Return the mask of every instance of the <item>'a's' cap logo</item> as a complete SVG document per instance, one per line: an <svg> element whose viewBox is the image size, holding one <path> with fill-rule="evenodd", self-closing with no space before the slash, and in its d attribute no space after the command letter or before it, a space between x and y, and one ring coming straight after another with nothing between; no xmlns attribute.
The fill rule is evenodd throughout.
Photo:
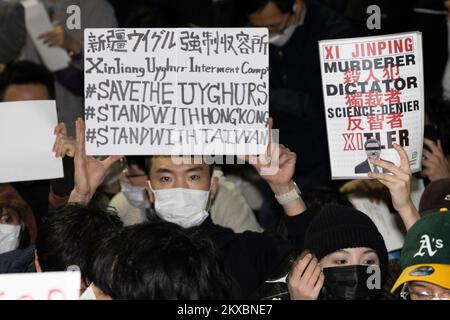
<svg viewBox="0 0 450 320"><path fill-rule="evenodd" d="M430 257L434 256L437 252L438 250L444 247L444 244L442 239L430 238L429 235L423 234L420 241L420 246L419 250L415 253L413 257L420 256L424 256L426 252Z"/></svg>

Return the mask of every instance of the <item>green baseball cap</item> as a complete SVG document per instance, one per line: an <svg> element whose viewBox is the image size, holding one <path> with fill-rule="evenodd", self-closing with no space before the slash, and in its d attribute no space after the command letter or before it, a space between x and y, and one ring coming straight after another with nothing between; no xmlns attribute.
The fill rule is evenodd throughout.
<svg viewBox="0 0 450 320"><path fill-rule="evenodd" d="M422 281L434 284L450 289L450 212L446 210L442 210L425 216L418 220L407 233L401 255L400 262L403 271L391 290L392 293L402 284L412 281Z"/></svg>

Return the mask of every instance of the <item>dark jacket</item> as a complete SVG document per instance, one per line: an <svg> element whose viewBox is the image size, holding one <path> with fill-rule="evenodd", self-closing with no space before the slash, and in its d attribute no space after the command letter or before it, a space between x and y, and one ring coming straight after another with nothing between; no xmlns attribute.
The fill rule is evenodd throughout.
<svg viewBox="0 0 450 320"><path fill-rule="evenodd" d="M27 248L23 249L19 249L0 254L0 274L9 273L14 273L35 272L34 257L35 259L35 246L33 245Z"/></svg>
<svg viewBox="0 0 450 320"><path fill-rule="evenodd" d="M301 190L302 189L331 184L331 177L327 143L325 116L323 99L319 56L318 41L323 39L346 38L354 35L351 25L348 21L331 10L315 1L306 1L306 12L304 24L298 27L290 39L283 47L269 46L270 84L270 112L274 119L274 126L280 129L280 142L288 147L298 155L296 167L296 174L299 178L295 179Z"/></svg>
<svg viewBox="0 0 450 320"><path fill-rule="evenodd" d="M301 214L293 217L284 217L286 226L288 230L288 241L280 237L269 233L258 233L249 231L241 233L235 233L230 229L220 226L214 224L210 218L206 219L198 228L212 240L220 252L225 265L233 278L237 281L244 299L251 298L261 298L254 295L266 279L278 277L282 271L286 269L285 264L294 256L303 249L303 237L312 217L310 211L306 211Z"/></svg>

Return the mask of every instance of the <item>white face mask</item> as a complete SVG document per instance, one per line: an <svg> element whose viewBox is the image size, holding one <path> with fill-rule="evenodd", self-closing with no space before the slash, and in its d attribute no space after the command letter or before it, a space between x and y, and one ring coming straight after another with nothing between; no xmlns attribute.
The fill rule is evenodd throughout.
<svg viewBox="0 0 450 320"><path fill-rule="evenodd" d="M91 284L83 293L80 297L80 300L97 300L93 289Z"/></svg>
<svg viewBox="0 0 450 320"><path fill-rule="evenodd" d="M19 244L19 240L21 228L19 225L1 224L0 225L0 254L14 250L18 248Z"/></svg>
<svg viewBox="0 0 450 320"><path fill-rule="evenodd" d="M150 188L154 194L155 198L155 210L157 215L164 220L179 225L184 228L188 228L200 225L208 216L209 214L206 209L209 196L209 191L180 188L154 190L151 186L150 182L148 182Z"/></svg>
<svg viewBox="0 0 450 320"><path fill-rule="evenodd" d="M269 43L278 47L282 47L283 46L289 41L298 25L296 24L293 25L285 29L283 33L275 35L269 38Z"/></svg>
<svg viewBox="0 0 450 320"><path fill-rule="evenodd" d="M136 187L126 182L122 181L120 181L121 188L121 192L123 193L127 200L132 206L137 208L144 209L150 208L150 204L148 200L146 199L144 195L145 191L145 187Z"/></svg>

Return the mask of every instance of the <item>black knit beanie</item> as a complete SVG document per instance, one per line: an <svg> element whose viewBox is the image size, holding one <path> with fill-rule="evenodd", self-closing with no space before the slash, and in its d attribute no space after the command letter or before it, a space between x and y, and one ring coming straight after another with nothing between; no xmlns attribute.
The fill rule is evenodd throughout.
<svg viewBox="0 0 450 320"><path fill-rule="evenodd" d="M383 278L385 278L388 264L388 252L383 238L376 226L367 215L351 207L335 205L325 205L313 220L307 230L305 236L304 247L314 254L318 260L335 251L347 248L365 247L373 249L377 254L380 261L380 267Z"/></svg>

